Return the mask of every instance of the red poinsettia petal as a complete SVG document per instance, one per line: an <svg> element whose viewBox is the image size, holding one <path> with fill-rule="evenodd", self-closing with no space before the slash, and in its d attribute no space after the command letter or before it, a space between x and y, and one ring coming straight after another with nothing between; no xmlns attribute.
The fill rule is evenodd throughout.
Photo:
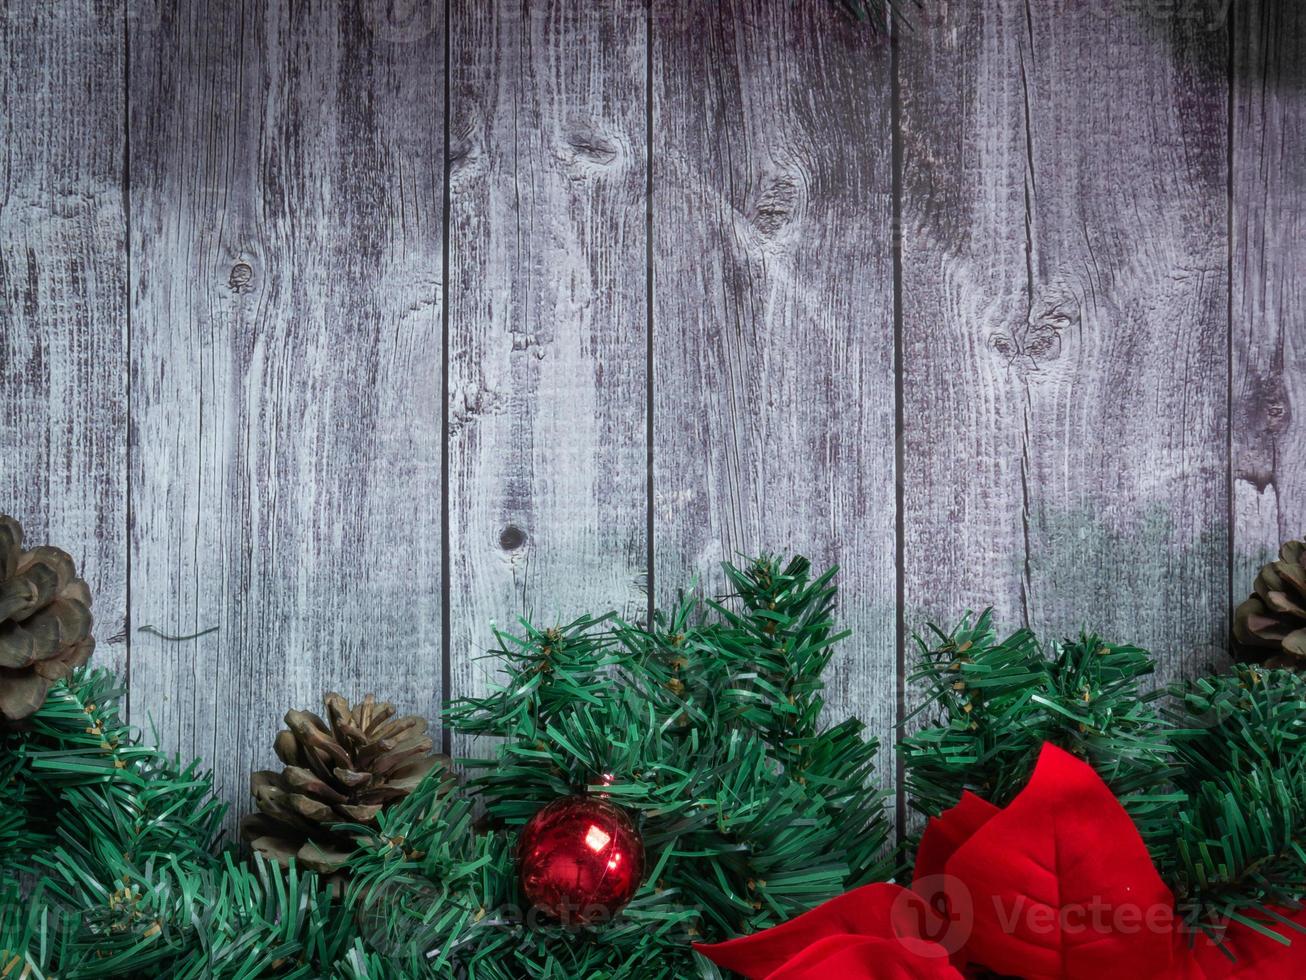
<svg viewBox="0 0 1306 980"><path fill-rule="evenodd" d="M837 897L794 919L762 932L711 945L695 944L694 948L717 964L754 980L766 978L819 940L835 936L856 936L893 940L904 939L909 947L930 945L920 938L937 929L935 917L922 898L896 884L878 883L861 887Z"/></svg>
<svg viewBox="0 0 1306 980"><path fill-rule="evenodd" d="M909 948L900 940L848 935L827 936L809 946L768 976L765 980L963 980L963 976L950 964L946 950L933 944L914 944Z"/></svg>
<svg viewBox="0 0 1306 980"><path fill-rule="evenodd" d="M1094 980L1110 976L1167 977L1172 967L1173 897L1161 880L1129 816L1090 766L1052 745L1045 745L1029 784L1008 807L985 823L947 862L947 900L953 914L964 907L974 917L964 956L996 972L1036 980Z"/></svg>
<svg viewBox="0 0 1306 980"><path fill-rule="evenodd" d="M1275 909L1278 913L1298 927L1287 925L1275 919L1261 918L1260 922L1290 942L1282 943L1240 923L1232 923L1227 930L1223 950L1207 935L1198 935L1190 941L1186 934L1179 934L1180 960L1186 960L1185 969L1177 974L1185 980L1299 980L1306 975L1306 923L1306 908L1298 910Z"/></svg>
<svg viewBox="0 0 1306 980"><path fill-rule="evenodd" d="M918 880L926 876L943 874L948 860L956 850L987 822L1001 812L1000 808L967 791L963 793L959 803L939 816L929 820L918 847L913 880Z"/></svg>

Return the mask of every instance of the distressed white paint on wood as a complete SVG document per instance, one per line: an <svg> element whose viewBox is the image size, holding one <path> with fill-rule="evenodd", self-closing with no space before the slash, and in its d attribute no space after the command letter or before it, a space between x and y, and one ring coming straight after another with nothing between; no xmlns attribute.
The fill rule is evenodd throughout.
<svg viewBox="0 0 1306 980"><path fill-rule="evenodd" d="M607 608L637 616L646 603L645 278L646 90L645 18L641 5L558 2L528 5L457 3L451 9L451 182L449 320L450 591L452 694L483 694L496 668L483 655L494 646L491 623L510 629L523 614L543 627Z"/></svg>
<svg viewBox="0 0 1306 980"><path fill-rule="evenodd" d="M153 718L166 745L215 765L219 793L247 811L249 772L272 763L271 741L287 708L317 706L324 689L358 697L371 690L408 710L435 717L441 697L441 243L443 144L443 7L418 7L420 21L388 22L383 4L292 4L248 1L226 5L190 3L139 11L131 58L133 510L132 624L181 635L216 627L219 632L177 644L137 633L131 669L137 723Z"/></svg>
<svg viewBox="0 0 1306 980"><path fill-rule="evenodd" d="M280 713L331 688L378 691L433 716L441 693L441 454L448 446L453 694L484 690L491 623L645 607L647 468L646 178L653 167L655 580L660 597L734 553L784 547L843 564L844 619L858 631L832 670L832 711L858 713L884 738L894 724L894 601L914 625L993 602L1004 622L1066 631L1087 623L1155 647L1169 676L1196 669L1225 637L1228 581L1241 599L1256 563L1305 524L1302 315L1304 16L1291 2L1248 0L1234 36L1232 244L1227 242L1228 34L1204 9L1010 0L929 5L902 40L903 418L894 418L890 60L886 48L821 4L670 2L637 3L457 4L452 11L451 225L442 228L445 10L440 0L290 3L10 2L0 16L0 379L0 507L78 555L96 592L102 664L122 665L127 576L128 471L132 487L131 627L219 632L179 644L131 632L134 720L155 720L166 744L217 763L221 792L244 807L247 771L268 760ZM904 554L894 554L894 422L904 429ZM450 235L448 403L442 404L441 235ZM121 181L130 169L131 275Z"/></svg>
<svg viewBox="0 0 1306 980"><path fill-rule="evenodd" d="M0 313L0 509L23 522L29 544L53 544L71 552L93 592L99 664L120 669L126 662L126 398L125 223L123 201L122 70L123 3L112 0L74 0L58 3L0 5Z"/></svg>
<svg viewBox="0 0 1306 980"><path fill-rule="evenodd" d="M927 619L949 627L963 611L993 606L998 620L1015 626L1023 619L1022 439L1026 407L1011 338L1024 321L1029 303L1024 215L1027 156L1019 45L1026 26L1018 3L960 4L918 19L916 29L902 34L899 67L902 107L902 270L904 482L904 602L908 629L923 631Z"/></svg>
<svg viewBox="0 0 1306 980"><path fill-rule="evenodd" d="M1246 598L1259 565L1276 555L1280 541L1306 535L1306 280L1306 59L1306 7L1290 0L1253 0L1236 6L1232 167L1232 314L1233 346L1232 430L1234 495L1233 603Z"/></svg>
<svg viewBox="0 0 1306 980"><path fill-rule="evenodd" d="M1164 677L1194 672L1217 653L1225 638L1228 531L1225 193L1227 34L1186 16L1156 18L1132 4L1025 3L1003 0L948 10L904 42L904 281L906 476L906 603L911 618L954 615L959 604L995 604L1003 620L1059 635L1086 625L1154 649Z"/></svg>
<svg viewBox="0 0 1306 980"><path fill-rule="evenodd" d="M837 652L828 674L827 709L836 720L857 713L884 744L880 777L891 786L896 688L894 369L890 80L888 47L823 5L747 0L717 4L655 3L653 10L654 527L656 592L665 600L697 574L708 591L723 585L718 562L763 550L806 554L818 568L840 564L841 623L856 632Z"/></svg>

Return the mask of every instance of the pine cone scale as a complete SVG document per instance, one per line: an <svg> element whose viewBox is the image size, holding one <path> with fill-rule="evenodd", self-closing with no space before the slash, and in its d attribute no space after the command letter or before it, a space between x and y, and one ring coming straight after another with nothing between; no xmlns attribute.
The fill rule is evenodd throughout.
<svg viewBox="0 0 1306 980"><path fill-rule="evenodd" d="M401 783L388 783L384 786L361 794L359 798L363 804L384 804L406 796L409 791L404 789Z"/></svg>
<svg viewBox="0 0 1306 980"><path fill-rule="evenodd" d="M52 601L76 577L71 557L66 553L50 547L40 547L27 552L17 561L14 574L8 578L0 592L0 618L7 619L25 618Z"/></svg>
<svg viewBox="0 0 1306 980"><path fill-rule="evenodd" d="M428 752L433 749L433 742L429 737L423 736L401 744L391 751L377 757L371 764L371 768L374 773L384 775L389 773L410 759L413 755Z"/></svg>
<svg viewBox="0 0 1306 980"><path fill-rule="evenodd" d="M435 755L412 762L397 768L390 773L387 783L393 785L407 779L415 778L419 780L439 764L446 761L446 757Z"/></svg>
<svg viewBox="0 0 1306 980"><path fill-rule="evenodd" d="M23 668L51 658L85 638L91 627L90 611L84 604L70 600L58 599L32 615L21 624L12 622L0 632L0 666Z"/></svg>
<svg viewBox="0 0 1306 980"><path fill-rule="evenodd" d="M1282 640L1282 646L1284 650L1298 658L1306 664L1306 628L1293 631Z"/></svg>
<svg viewBox="0 0 1306 980"><path fill-rule="evenodd" d="M345 794L338 792L328 783L309 770L298 767L287 767L284 773L284 780L292 789L334 802L346 802L348 798Z"/></svg>
<svg viewBox="0 0 1306 980"><path fill-rule="evenodd" d="M31 668L33 673L51 682L63 680L69 677L73 671L88 662L95 648L94 639L88 638L63 651L58 657L34 663Z"/></svg>
<svg viewBox="0 0 1306 980"><path fill-rule="evenodd" d="M48 690L49 680L34 674L15 671L0 670L0 717L19 719L26 717L39 709Z"/></svg>
<svg viewBox="0 0 1306 980"><path fill-rule="evenodd" d="M287 726L298 742L301 750L310 763L315 759L319 760L323 770L330 771L326 763L342 766L348 766L350 759L349 755L329 733L325 724L314 714L303 712L289 712L285 719Z"/></svg>
<svg viewBox="0 0 1306 980"><path fill-rule="evenodd" d="M0 515L0 581L7 583L17 575L18 563L22 555L23 531L17 521L7 515Z"/></svg>
<svg viewBox="0 0 1306 980"><path fill-rule="evenodd" d="M389 723L377 733L378 740L391 743L406 735L424 734L428 727L426 719L414 716L406 719L402 718Z"/></svg>
<svg viewBox="0 0 1306 980"><path fill-rule="evenodd" d="M340 783L352 789L366 785L371 779L371 775L366 772L359 772L337 768L333 770L333 774Z"/></svg>
<svg viewBox="0 0 1306 980"><path fill-rule="evenodd" d="M1267 596L1268 605L1274 612L1293 616L1306 618L1306 610L1294 603L1283 592L1269 592Z"/></svg>
<svg viewBox="0 0 1306 980"><path fill-rule="evenodd" d="M287 802L297 814L314 824L332 821L335 815L335 811L330 805L302 794L294 793L289 793L286 797Z"/></svg>
<svg viewBox="0 0 1306 980"><path fill-rule="evenodd" d="M308 760L299 752L298 743L291 732L281 729L274 740L274 752L281 761L288 766L305 766Z"/></svg>
<svg viewBox="0 0 1306 980"><path fill-rule="evenodd" d="M302 768L307 768L328 782L337 767L333 767L334 760L325 753L306 745L301 744L300 755L304 764Z"/></svg>
<svg viewBox="0 0 1306 980"><path fill-rule="evenodd" d="M336 810L351 820L362 823L370 823L383 808L383 804L379 803L373 804L348 804L339 806Z"/></svg>
<svg viewBox="0 0 1306 980"><path fill-rule="evenodd" d="M1280 612L1290 612L1306 616L1306 610L1293 601L1293 596L1306 596L1306 570L1296 564L1280 561L1264 567L1256 582L1256 592L1271 598L1271 604L1277 609L1284 606ZM1269 588L1263 589L1263 584Z"/></svg>
<svg viewBox="0 0 1306 980"><path fill-rule="evenodd" d="M353 849L332 848L310 841L300 847L296 855L300 864L310 870L325 874L330 874L338 870L348 859Z"/></svg>

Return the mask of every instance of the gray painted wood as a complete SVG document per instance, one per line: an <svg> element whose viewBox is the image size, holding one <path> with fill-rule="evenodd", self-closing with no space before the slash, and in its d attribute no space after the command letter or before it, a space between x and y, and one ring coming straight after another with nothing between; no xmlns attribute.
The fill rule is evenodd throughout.
<svg viewBox="0 0 1306 980"><path fill-rule="evenodd" d="M906 39L903 52L904 254L905 597L910 619L953 616L958 605L994 604L1004 622L1060 635L1087 625L1153 649L1163 678L1192 673L1218 654L1227 627L1226 580L1228 570L1226 178L1227 34L1180 11L1164 17L1131 3L1004 2L949 6L944 17Z"/></svg>
<svg viewBox="0 0 1306 980"><path fill-rule="evenodd" d="M458 3L451 7L450 122L451 181L449 315L449 527L452 694L483 694L494 673L492 625L510 628L525 614L542 627L608 608L637 616L646 604L645 275L646 95L645 17L640 5L559 2L529 5Z"/></svg>
<svg viewBox="0 0 1306 980"><path fill-rule="evenodd" d="M993 603L1004 622L1060 632L1086 624L1153 647L1171 678L1213 658L1256 564L1306 523L1302 256L1306 145L1303 13L1287 0L1238 3L1233 38L1212 5L1146 6L1131 2L930 4L900 43L896 106L889 49L820 3L710 2L392 3L12 1L0 8L0 506L78 555L96 592L102 663L124 667L129 637L134 720L155 723L166 745L216 764L221 791L244 810L248 770L267 762L280 715L329 689L384 694L434 717L446 668L455 694L480 693L493 674L490 627L528 614L543 623L609 607L638 616L650 567L661 600L695 573L714 589L719 559L766 547L841 563L845 621L857 631L831 672L831 714L857 713L884 739L895 724L897 607L912 628ZM894 116L902 155L902 303L893 298ZM901 515L895 507L895 429L902 431ZM148 625L170 634L217 631L182 643L135 631Z"/></svg>
<svg viewBox="0 0 1306 980"><path fill-rule="evenodd" d="M1022 580L1026 544L1022 522L1022 440L1024 429L1024 390L1003 343L1024 322L1029 303L1025 227L1026 146L1019 49L1024 13L1017 3L950 5L942 16L925 18L901 37L899 67L902 107L902 282L904 479L904 604L908 629L922 632L928 619L950 627L964 610L993 606L998 621L1015 626L1023 621Z"/></svg>
<svg viewBox="0 0 1306 980"><path fill-rule="evenodd" d="M654 4L653 103L654 447L653 506L657 592L667 600L696 574L708 591L720 587L719 561L765 550L807 554L817 566L841 565L841 622L856 632L835 657L828 675L828 715L860 714L872 734L891 745L896 701L894 358L890 80L888 47L819 4L793 5L756 0L715 4ZM892 781L892 752L881 754L881 777Z"/></svg>
<svg viewBox="0 0 1306 980"><path fill-rule="evenodd" d="M1302 274L1306 267L1306 60L1306 8L1289 0L1253 0L1237 6L1232 133L1232 430L1234 497L1233 602L1246 598L1259 565L1275 555L1280 541L1306 535L1306 285Z"/></svg>
<svg viewBox="0 0 1306 980"><path fill-rule="evenodd" d="M443 8L419 8L420 22L386 20L383 5L247 3L188 3L138 11L131 58L133 544L132 623L182 635L217 627L217 632L182 643L136 633L131 665L136 722L155 721L165 744L214 765L219 792L247 811L249 772L272 763L272 739L287 708L317 706L325 689L357 698L371 690L409 710L434 717L441 698L441 248L443 141Z"/></svg>
<svg viewBox="0 0 1306 980"><path fill-rule="evenodd" d="M72 553L93 592L99 664L120 669L126 665L126 399L125 222L123 202L122 2L84 0L19 9L0 4L0 287L0 510L21 520L30 544L55 544Z"/></svg>

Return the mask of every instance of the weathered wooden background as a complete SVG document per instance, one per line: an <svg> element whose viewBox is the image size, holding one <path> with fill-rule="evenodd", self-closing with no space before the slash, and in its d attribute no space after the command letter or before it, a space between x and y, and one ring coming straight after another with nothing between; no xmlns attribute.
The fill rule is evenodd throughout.
<svg viewBox="0 0 1306 980"><path fill-rule="evenodd" d="M738 551L792 549L843 567L844 617L856 631L833 668L831 702L892 742L911 630L992 603L1006 623L1062 632L1086 623L1153 648L1170 678L1219 656L1231 604L1278 541L1306 528L1306 6L1289 0L932 0L891 46L820 0L557 0L551 3L424 0L0 0L0 508L78 555L96 592L100 662L127 671L132 719L214 766L223 792L243 810L248 770L266 763L280 715L330 689L379 692L423 714L486 683L491 624L615 607L632 614ZM212 633L173 643L144 630Z"/></svg>

